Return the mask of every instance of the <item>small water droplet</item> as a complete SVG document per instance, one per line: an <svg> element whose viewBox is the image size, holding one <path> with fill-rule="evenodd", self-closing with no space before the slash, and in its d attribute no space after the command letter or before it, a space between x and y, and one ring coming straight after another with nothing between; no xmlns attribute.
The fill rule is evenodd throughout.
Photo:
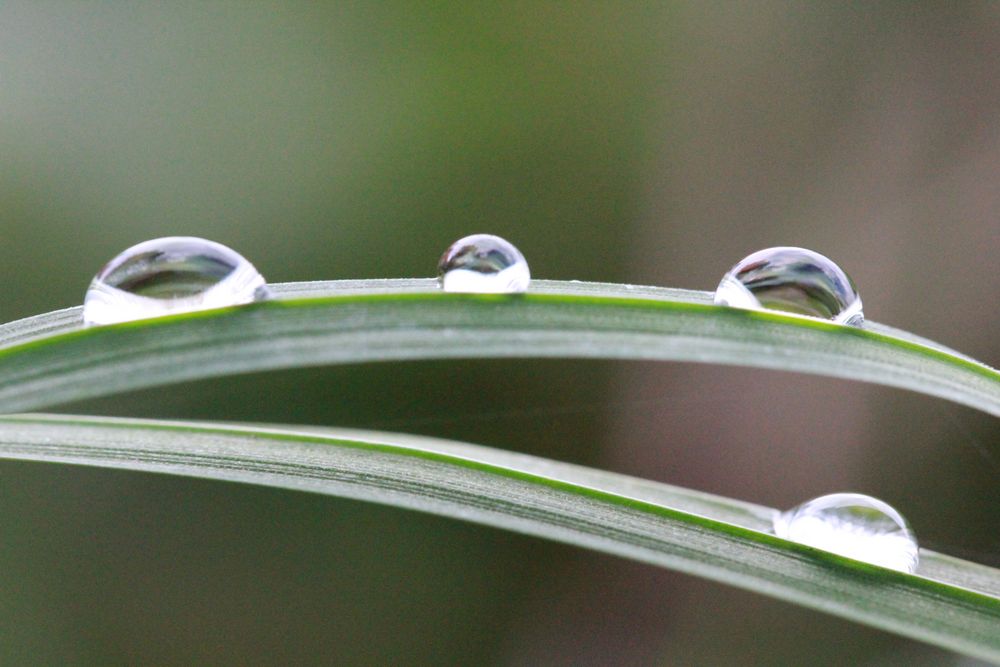
<svg viewBox="0 0 1000 667"><path fill-rule="evenodd" d="M910 528L902 516L888 504L869 496L853 493L837 493L816 498L778 515L774 522L774 532L779 537L876 565L909 573L916 571L919 557L918 545Z"/></svg>
<svg viewBox="0 0 1000 667"><path fill-rule="evenodd" d="M714 300L716 304L755 310L774 310L831 320L840 324L859 326L863 323L862 302L851 280L843 270L829 258L807 249L791 247L776 247L759 251L744 258L725 274L716 291Z"/></svg>
<svg viewBox="0 0 1000 667"><path fill-rule="evenodd" d="M472 293L515 293L527 291L530 280L530 273L526 260L517 248L502 238L486 234L477 234L462 238L451 245L442 256L438 264L439 280L444 291Z"/></svg>
<svg viewBox="0 0 1000 667"><path fill-rule="evenodd" d="M226 246L200 238L190 237L168 237L148 241L132 246L112 259L94 278L85 296L83 318L86 325L101 325L243 304L268 297L268 292L264 279L249 261Z"/></svg>

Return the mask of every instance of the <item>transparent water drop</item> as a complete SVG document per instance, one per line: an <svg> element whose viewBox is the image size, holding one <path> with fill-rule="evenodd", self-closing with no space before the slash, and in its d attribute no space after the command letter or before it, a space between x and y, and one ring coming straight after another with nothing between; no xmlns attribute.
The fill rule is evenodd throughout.
<svg viewBox="0 0 1000 667"><path fill-rule="evenodd" d="M527 291L530 280L530 272L525 258L517 248L502 238L487 234L475 234L458 240L445 251L438 264L439 280L443 289L448 292L485 293L515 293Z"/></svg>
<svg viewBox="0 0 1000 667"><path fill-rule="evenodd" d="M838 493L819 497L778 515L774 522L774 531L777 536L864 562L909 573L916 571L919 558L918 544L910 528L902 516L888 504L869 496L853 493Z"/></svg>
<svg viewBox="0 0 1000 667"><path fill-rule="evenodd" d="M269 293L263 278L250 262L226 246L200 238L190 237L167 237L144 242L129 248L114 258L100 270L91 283L85 297L83 313L84 322L89 325L102 325L174 314L243 304L266 298Z"/></svg>
<svg viewBox="0 0 1000 667"><path fill-rule="evenodd" d="M740 308L757 310L768 309L816 317L847 325L860 326L863 322L862 302L852 281L842 269L830 259L820 254L803 248L789 247L774 247L755 252L742 260L726 273L715 292L715 303Z"/></svg>

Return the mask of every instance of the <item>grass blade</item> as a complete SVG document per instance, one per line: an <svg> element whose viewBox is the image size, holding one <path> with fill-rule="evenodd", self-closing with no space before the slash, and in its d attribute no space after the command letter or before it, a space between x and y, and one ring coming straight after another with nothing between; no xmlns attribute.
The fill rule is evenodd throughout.
<svg viewBox="0 0 1000 667"><path fill-rule="evenodd" d="M779 598L980 658L1000 662L1000 571L923 550L919 575L909 575L872 566L781 540L766 533L773 510L716 496L533 457L459 443L403 435L322 429L237 426L99 418L23 415L0 418L0 454L1 458L61 462L193 476L309 491L387 504L453 517L577 545L692 574Z"/></svg>
<svg viewBox="0 0 1000 667"><path fill-rule="evenodd" d="M944 398L1000 416L1000 373L939 345L877 324L861 329L775 313L743 311L710 305L708 293L545 280L524 296L442 294L429 279L276 285L277 300L244 307L194 313L92 329L80 329L78 309L70 309L0 326L0 413L34 410L70 401L187 380L280 368L388 360L490 357L561 357L674 360L744 365L825 375L889 385Z"/></svg>

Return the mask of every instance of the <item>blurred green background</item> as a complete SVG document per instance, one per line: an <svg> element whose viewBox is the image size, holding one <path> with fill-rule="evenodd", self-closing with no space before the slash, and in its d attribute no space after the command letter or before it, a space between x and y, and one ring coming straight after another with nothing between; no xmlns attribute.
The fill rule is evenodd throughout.
<svg viewBox="0 0 1000 667"><path fill-rule="evenodd" d="M198 234L244 253L272 281L433 275L439 254L454 238L480 231L500 234L521 247L536 277L631 282L713 290L724 270L751 251L773 245L804 245L837 259L859 285L868 317L928 336L995 365L1000 238L1000 5L989 3L732 3L68 2L9 0L0 4L0 314L3 321L80 303L88 281L102 264L130 244L158 236ZM0 473L0 664L477 664L522 665L975 664L918 644L723 586L581 550L449 520L337 499L229 484L63 466L3 462ZM751 370L675 364L508 360L390 364L291 371L207 381L68 406L66 412L321 424L395 430L455 438L577 462L784 508L827 492L854 490L884 498L909 518L924 545L1000 566L999 431L995 421L935 400L848 382Z"/></svg>

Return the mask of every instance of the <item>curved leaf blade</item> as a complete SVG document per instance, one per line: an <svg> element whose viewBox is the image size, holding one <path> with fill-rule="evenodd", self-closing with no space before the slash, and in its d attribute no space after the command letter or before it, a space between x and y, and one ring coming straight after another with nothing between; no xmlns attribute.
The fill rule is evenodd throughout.
<svg viewBox="0 0 1000 667"><path fill-rule="evenodd" d="M466 295L441 293L425 280L295 284L275 287L280 299L242 307L202 312L81 330L77 308L0 326L0 412L17 412L174 382L257 371L325 364L420 359L503 357L559 357L670 360L733 364L826 375L899 387L950 400L1000 416L1000 372L943 347L879 325L860 329L777 313L744 311L707 304L707 293L664 289L548 281L524 295Z"/></svg>
<svg viewBox="0 0 1000 667"><path fill-rule="evenodd" d="M773 510L720 497L567 464L465 444L401 435L296 428L219 426L203 423L27 415L0 418L0 458L59 462L192 476L308 491L387 504L452 517L576 545L688 573L772 596L984 659L1000 661L1000 571L922 550L919 576L887 570L778 539L766 532Z"/></svg>

